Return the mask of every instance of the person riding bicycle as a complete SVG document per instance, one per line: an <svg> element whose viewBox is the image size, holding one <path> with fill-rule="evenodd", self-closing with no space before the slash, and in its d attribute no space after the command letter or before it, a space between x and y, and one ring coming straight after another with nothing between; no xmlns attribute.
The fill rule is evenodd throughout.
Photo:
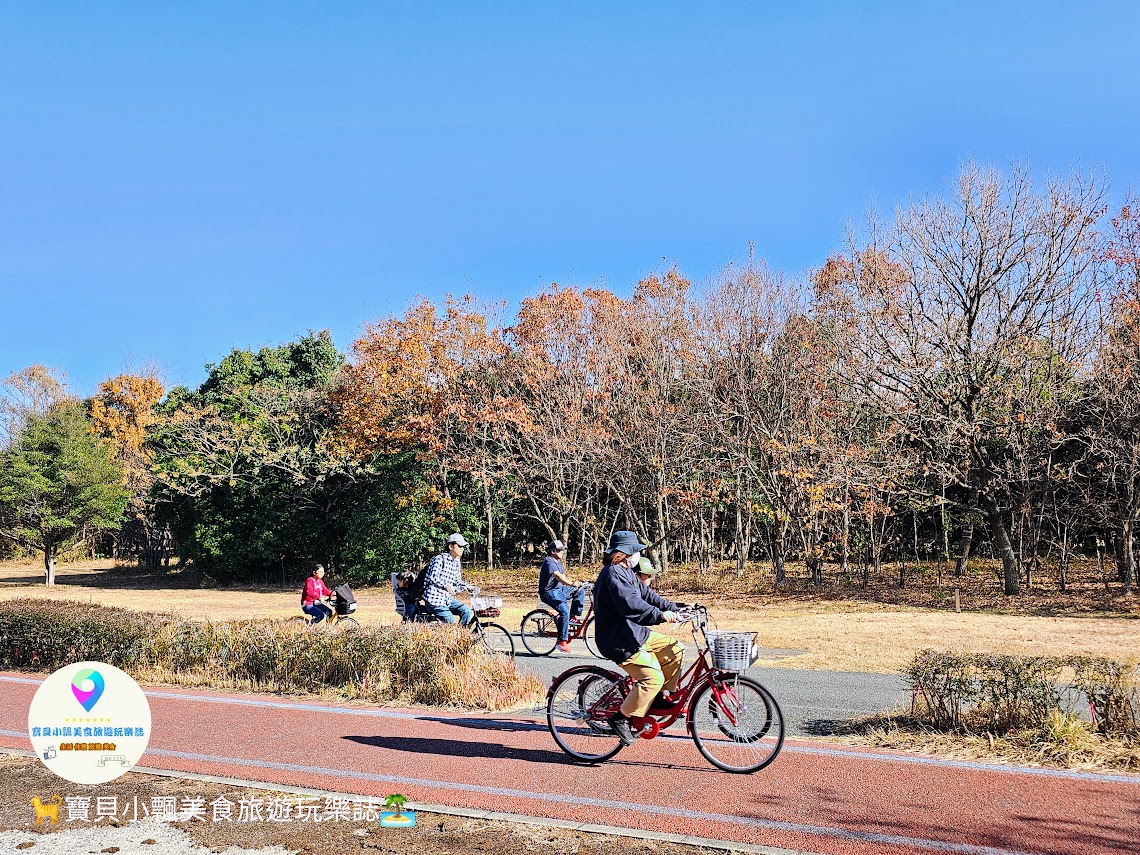
<svg viewBox="0 0 1140 855"><path fill-rule="evenodd" d="M580 616L585 608L585 591L578 582L567 577L562 559L566 546L561 540L556 539L549 542L547 546L547 554L541 566L539 580L539 596L543 603L552 607L558 612L559 650L563 652L570 652L569 639L569 630L571 618Z"/></svg>
<svg viewBox="0 0 1140 855"><path fill-rule="evenodd" d="M475 618L473 610L453 596L458 591L471 589L462 579L460 559L464 548L469 545L460 533L454 533L447 538L446 551L437 555L431 560L426 573L423 599L429 612L436 618L449 623L461 622L463 626L469 625Z"/></svg>
<svg viewBox="0 0 1140 855"><path fill-rule="evenodd" d="M332 596L332 592L323 581L325 570L323 566L318 564L314 569L311 575L306 581L302 599L302 610L312 618L312 623L316 624L333 615L333 609L325 603L320 601Z"/></svg>
<svg viewBox="0 0 1140 855"><path fill-rule="evenodd" d="M681 670L683 650L678 641L648 628L666 622L675 622L682 606L664 598L651 590L648 583L658 571L642 554L647 548L632 531L618 531L613 533L605 553L607 559L595 583L594 597L596 640L599 651L636 681L635 687L625 699L619 712L609 717L610 725L626 746L635 742L629 718L645 715L652 706L663 710L674 704L669 694L677 690Z"/></svg>

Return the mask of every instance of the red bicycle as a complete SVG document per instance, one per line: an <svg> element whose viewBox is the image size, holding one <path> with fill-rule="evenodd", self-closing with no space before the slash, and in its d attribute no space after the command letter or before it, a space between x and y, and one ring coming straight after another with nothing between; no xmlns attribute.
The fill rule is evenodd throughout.
<svg viewBox="0 0 1140 855"><path fill-rule="evenodd" d="M671 707L631 719L631 729L642 738L651 739L682 717L687 719L688 731L701 754L716 767L733 773L752 773L764 768L776 758L784 742L784 719L777 701L761 683L741 673L758 658L754 633L708 630L708 609L697 606L680 612L678 626L690 624L699 655L682 676ZM635 682L628 675L591 664L569 669L554 679L547 697L547 724L558 747L577 761L594 764L613 758L624 746L607 719L618 711Z"/></svg>
<svg viewBox="0 0 1140 855"><path fill-rule="evenodd" d="M520 624L520 639L523 645L533 656L546 656L553 652L559 640L558 617L553 611L547 608L537 608L526 614ZM584 583L581 587L586 590L587 608L584 614L570 619L568 640L583 639L589 652L597 658L603 658L597 648L595 638L594 609L592 595L593 583Z"/></svg>

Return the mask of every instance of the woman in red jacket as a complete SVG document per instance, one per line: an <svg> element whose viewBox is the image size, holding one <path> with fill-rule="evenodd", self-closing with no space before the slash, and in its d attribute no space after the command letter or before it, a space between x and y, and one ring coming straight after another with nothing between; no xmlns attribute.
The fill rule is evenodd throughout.
<svg viewBox="0 0 1140 855"><path fill-rule="evenodd" d="M312 574L306 581L302 602L302 610L312 617L312 622L315 624L332 615L333 611L328 605L320 601L331 596L331 591L323 581L325 571L322 565L317 565Z"/></svg>

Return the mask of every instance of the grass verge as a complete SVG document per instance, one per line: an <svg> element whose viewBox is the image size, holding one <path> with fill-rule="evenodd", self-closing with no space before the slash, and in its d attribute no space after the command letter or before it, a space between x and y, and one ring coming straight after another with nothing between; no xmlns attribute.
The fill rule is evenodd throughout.
<svg viewBox="0 0 1140 855"><path fill-rule="evenodd" d="M940 731L913 717L906 715L884 714L859 718L835 724L825 735L850 737L857 744L905 751L945 759L977 760L1021 765L1055 767L1086 771L1114 770L1140 773L1140 741L1128 736L1108 736L1094 732L1086 722L1057 711L1040 727L998 735L991 732Z"/></svg>
<svg viewBox="0 0 1140 855"><path fill-rule="evenodd" d="M345 634L313 630L283 621L255 620L212 622L187 621L171 616L70 601L32 599L0 602L0 669L50 671L74 661L102 661L117 666L144 682L270 693L306 693L384 703L401 702L497 711L540 699L545 689L537 678L519 673L512 662L484 654L468 631L448 626L379 626Z"/></svg>
<svg viewBox="0 0 1140 855"><path fill-rule="evenodd" d="M912 708L905 714L889 713L836 722L814 722L815 735L852 737L864 744L953 758L997 760L1025 765L1042 765L1076 769L1107 769L1140 772L1140 667L1135 663L1102 658L1025 656L1005 654L961 654L927 649L919 652L903 672L913 692ZM1087 720L1075 714L1082 707L1090 712Z"/></svg>

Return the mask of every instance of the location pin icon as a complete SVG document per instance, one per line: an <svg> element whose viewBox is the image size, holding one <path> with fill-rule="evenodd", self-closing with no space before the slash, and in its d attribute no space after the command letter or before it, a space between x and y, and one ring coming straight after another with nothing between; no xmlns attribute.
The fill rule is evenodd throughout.
<svg viewBox="0 0 1140 855"><path fill-rule="evenodd" d="M72 691L77 700L87 712L91 711L104 692L105 682L101 674L93 669L85 669L76 673L72 683Z"/></svg>

